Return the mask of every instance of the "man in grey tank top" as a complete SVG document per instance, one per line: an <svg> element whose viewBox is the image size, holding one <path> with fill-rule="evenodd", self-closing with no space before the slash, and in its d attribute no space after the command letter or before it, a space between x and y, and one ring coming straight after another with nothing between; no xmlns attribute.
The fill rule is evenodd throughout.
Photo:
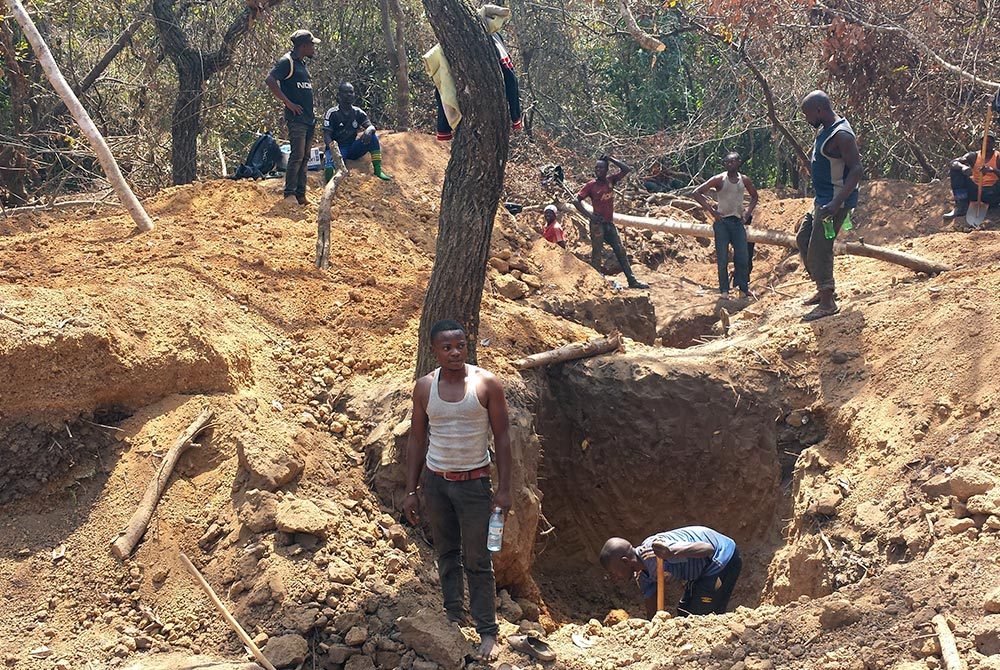
<svg viewBox="0 0 1000 670"><path fill-rule="evenodd" d="M408 521L415 525L420 522L421 500L432 530L446 612L451 622L465 621L463 569L469 585L469 608L481 640L478 657L492 662L497 656L496 588L490 552L487 548L488 525L493 510L498 507L506 514L510 507L511 455L508 412L502 385L493 374L467 363L466 334L461 324L448 320L435 323L430 332L431 346L440 368L417 380L412 396L413 406L411 427L407 447L407 494L403 507ZM498 478L496 494L491 488L488 440L492 431Z"/></svg>
<svg viewBox="0 0 1000 670"><path fill-rule="evenodd" d="M724 159L725 172L716 175L694 190L693 197L714 219L713 228L718 270L720 295L728 297L730 288L728 271L729 247L733 247L734 279L743 299L749 297L749 277L752 266L753 245L747 241L746 226L750 225L754 210L758 202L758 193L751 179L738 171L743 162L738 152L730 152ZM704 195L711 191L715 191L717 204L713 207ZM744 207L744 194L749 194L749 205Z"/></svg>

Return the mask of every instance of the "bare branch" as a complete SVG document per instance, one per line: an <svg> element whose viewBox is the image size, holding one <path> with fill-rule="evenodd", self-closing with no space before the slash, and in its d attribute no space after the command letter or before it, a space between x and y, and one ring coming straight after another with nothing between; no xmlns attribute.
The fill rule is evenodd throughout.
<svg viewBox="0 0 1000 670"><path fill-rule="evenodd" d="M654 52L662 52L666 48L663 42L642 30L624 0L618 0L619 8L621 14L624 19L628 33L632 36L643 49Z"/></svg>

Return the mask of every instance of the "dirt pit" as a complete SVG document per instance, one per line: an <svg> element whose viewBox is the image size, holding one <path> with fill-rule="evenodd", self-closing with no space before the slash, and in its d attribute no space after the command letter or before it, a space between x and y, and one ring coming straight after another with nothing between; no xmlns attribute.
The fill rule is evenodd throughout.
<svg viewBox="0 0 1000 670"><path fill-rule="evenodd" d="M752 607L760 602L769 563L777 545L778 511L782 496L776 417L781 413L761 390L734 381L694 357L669 359L637 352L616 358L551 369L540 381L537 429L544 450L539 476L544 518L538 543L535 574L545 600L557 621L602 619L610 609L621 607L635 611L639 596L633 584L614 584L600 566L598 556L605 539L619 535L637 544L652 533L687 525L708 525L736 539L744 556L744 569L734 601ZM681 593L668 594L676 602Z"/></svg>

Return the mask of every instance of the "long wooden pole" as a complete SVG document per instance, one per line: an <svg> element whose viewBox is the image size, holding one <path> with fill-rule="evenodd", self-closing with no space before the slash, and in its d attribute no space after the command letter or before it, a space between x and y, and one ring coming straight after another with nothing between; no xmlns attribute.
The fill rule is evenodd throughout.
<svg viewBox="0 0 1000 670"><path fill-rule="evenodd" d="M839 255L851 255L869 257L910 268L915 271L936 274L950 270L950 266L887 248L855 242L843 242L839 241L834 243L834 254ZM704 224L694 224L668 219L635 216L615 213L614 222L629 227L690 236L707 239L714 239L714 234L711 226ZM747 227L747 236L748 242L776 245L794 249L798 248L794 235L752 227ZM572 213L576 211L573 205L568 203L559 203L558 207L562 212ZM591 212L589 205L583 202L584 207Z"/></svg>
<svg viewBox="0 0 1000 670"><path fill-rule="evenodd" d="M316 258L316 267L322 270L329 269L330 234L332 218L332 201L339 183L349 173L337 146L335 143L331 149L333 158L335 172L324 188L318 207Z"/></svg>
<svg viewBox="0 0 1000 670"><path fill-rule="evenodd" d="M6 3L31 46L50 82L91 144L112 187L131 216L140 231L151 231L155 225L124 178L113 155L100 132L61 73L48 47L20 0L6 0Z"/></svg>
<svg viewBox="0 0 1000 670"><path fill-rule="evenodd" d="M179 558L189 573L208 596L215 607L222 615L233 631L239 636L241 640L251 651L257 662L267 670L276 670L275 668L221 601L212 588L184 553L180 553Z"/></svg>
<svg viewBox="0 0 1000 670"><path fill-rule="evenodd" d="M144 534L158 502L167 487L171 475L179 459L196 435L205 428L214 415L212 409L205 409L177 440L168 451L161 462L156 474L149 482L142 499L124 531L112 544L112 554L122 561L131 554Z"/></svg>

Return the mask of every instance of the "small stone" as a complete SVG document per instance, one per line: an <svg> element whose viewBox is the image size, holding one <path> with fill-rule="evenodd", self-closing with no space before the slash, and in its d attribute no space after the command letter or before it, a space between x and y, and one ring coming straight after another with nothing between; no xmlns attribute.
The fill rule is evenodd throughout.
<svg viewBox="0 0 1000 670"><path fill-rule="evenodd" d="M343 665L348 659L361 652L356 648L339 644L332 644L326 652L326 663L327 667L334 665Z"/></svg>
<svg viewBox="0 0 1000 670"><path fill-rule="evenodd" d="M345 665L345 670L375 670L375 664L371 657L361 654L350 657Z"/></svg>
<svg viewBox="0 0 1000 670"><path fill-rule="evenodd" d="M265 656L277 669L296 666L304 661L309 651L309 644L302 636L295 634L288 634L270 638L263 650Z"/></svg>
<svg viewBox="0 0 1000 670"><path fill-rule="evenodd" d="M279 531L290 533L305 533L322 538L326 537L329 515L321 510L313 502L303 499L287 499L282 501L277 505L276 518L276 526Z"/></svg>
<svg viewBox="0 0 1000 670"><path fill-rule="evenodd" d="M954 535L958 535L963 533L971 528L975 528L975 521L970 518L964 518L960 519L946 519L939 522L939 527L946 533Z"/></svg>
<svg viewBox="0 0 1000 670"><path fill-rule="evenodd" d="M404 527L399 524L394 524L389 527L387 532L390 540L397 549L404 550L409 547L409 538Z"/></svg>
<svg viewBox="0 0 1000 670"><path fill-rule="evenodd" d="M984 601L984 611L991 614L1000 614L1000 587L998 587L989 592Z"/></svg>
<svg viewBox="0 0 1000 670"><path fill-rule="evenodd" d="M529 286L512 275L500 275L494 281L497 291L506 298L513 300L517 300L523 298L529 294Z"/></svg>
<svg viewBox="0 0 1000 670"><path fill-rule="evenodd" d="M328 576L331 581L335 583L347 585L353 584L357 578L354 568L338 557L334 557L328 565Z"/></svg>
<svg viewBox="0 0 1000 670"><path fill-rule="evenodd" d="M849 601L837 598L825 602L819 617L819 622L823 628L829 630L855 623L861 619L861 612Z"/></svg>
<svg viewBox="0 0 1000 670"><path fill-rule="evenodd" d="M355 626L348 631L344 638L345 644L354 647L360 646L366 642L368 638L368 628L361 626Z"/></svg>
<svg viewBox="0 0 1000 670"><path fill-rule="evenodd" d="M160 584L166 581L170 571L168 567L159 567L154 569L151 576L154 584Z"/></svg>

